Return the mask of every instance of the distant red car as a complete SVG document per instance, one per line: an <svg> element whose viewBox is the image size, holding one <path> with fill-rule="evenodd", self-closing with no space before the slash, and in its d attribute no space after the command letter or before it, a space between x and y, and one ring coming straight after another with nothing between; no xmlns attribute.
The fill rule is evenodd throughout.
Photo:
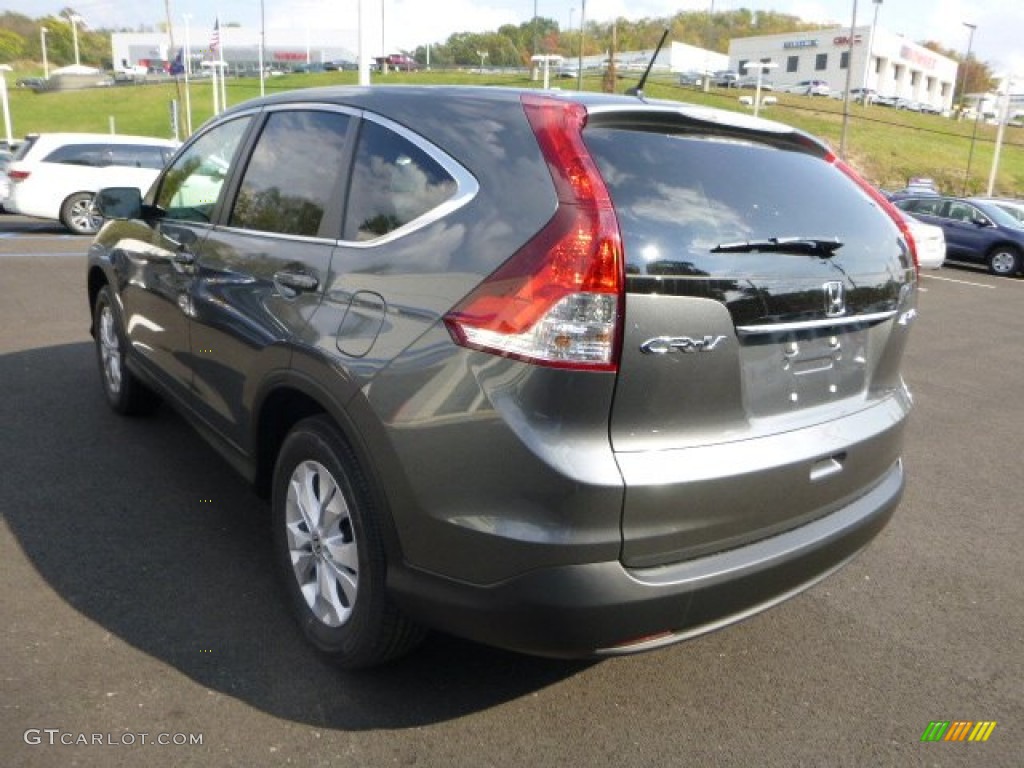
<svg viewBox="0 0 1024 768"><path fill-rule="evenodd" d="M379 57L375 59L378 69L383 69L385 64L389 69L393 69L401 71L414 71L420 69L420 65L410 56L403 54L392 54L385 57Z"/></svg>

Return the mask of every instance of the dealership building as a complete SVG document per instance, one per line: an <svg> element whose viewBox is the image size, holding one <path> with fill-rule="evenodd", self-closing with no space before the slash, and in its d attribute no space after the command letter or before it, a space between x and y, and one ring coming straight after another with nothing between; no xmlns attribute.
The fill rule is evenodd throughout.
<svg viewBox="0 0 1024 768"><path fill-rule="evenodd" d="M308 63L344 60L355 61L355 54L342 43L355 38L355 30L320 30L267 29L265 35L264 62L265 66L288 70ZM186 46L186 36L183 29L176 28L175 49L171 50L169 35L165 33L115 33L111 35L112 59L116 71L140 67L164 70ZM227 64L228 71L234 74L258 73L260 33L258 29L222 26L219 31L221 59ZM216 58L210 51L210 28L199 29L192 28L188 37L189 58L192 70L198 70L204 61L210 61Z"/></svg>
<svg viewBox="0 0 1024 768"><path fill-rule="evenodd" d="M778 88L807 80L817 79L826 81L834 92L845 91L848 65L850 69L850 87L874 89L879 95L905 98L944 110L951 109L958 65L956 61L883 29L865 26L854 28L851 56L850 27L840 27L804 32L732 39L729 48L730 65L738 70L749 61L770 60L777 65L769 76Z"/></svg>

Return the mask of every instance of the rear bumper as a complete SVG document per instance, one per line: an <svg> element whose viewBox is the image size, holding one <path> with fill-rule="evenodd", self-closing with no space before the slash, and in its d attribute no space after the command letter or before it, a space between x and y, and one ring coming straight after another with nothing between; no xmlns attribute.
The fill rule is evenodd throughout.
<svg viewBox="0 0 1024 768"><path fill-rule="evenodd" d="M611 655L647 650L706 633L751 616L803 591L848 562L882 530L902 496L904 472L898 460L869 492L839 510L793 530L731 550L670 565L630 570L617 561L539 569L497 584L481 587L406 568L394 568L388 580L398 602L411 616L432 627L495 646L538 655L568 657Z"/></svg>

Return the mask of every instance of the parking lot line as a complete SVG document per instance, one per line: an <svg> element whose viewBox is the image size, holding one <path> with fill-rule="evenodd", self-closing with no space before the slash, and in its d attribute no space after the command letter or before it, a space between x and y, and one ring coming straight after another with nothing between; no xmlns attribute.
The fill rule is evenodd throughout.
<svg viewBox="0 0 1024 768"><path fill-rule="evenodd" d="M28 252L24 251L18 252L6 252L0 251L0 259L9 258L38 258L61 257L69 257L84 258L86 254L82 251L72 251L62 252L58 251L50 252Z"/></svg>
<svg viewBox="0 0 1024 768"><path fill-rule="evenodd" d="M989 289L994 289L996 286L991 285L962 280L955 279L926 274L921 276L936 280L943 281Z"/></svg>

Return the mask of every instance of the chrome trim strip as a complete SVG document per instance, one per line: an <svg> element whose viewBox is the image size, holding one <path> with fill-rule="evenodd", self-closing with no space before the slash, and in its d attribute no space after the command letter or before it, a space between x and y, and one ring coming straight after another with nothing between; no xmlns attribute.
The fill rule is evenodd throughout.
<svg viewBox="0 0 1024 768"><path fill-rule="evenodd" d="M897 315L897 310L819 320L786 323L738 326L736 330L739 335L758 335L820 329L843 326L860 325L873 325L891 319Z"/></svg>

